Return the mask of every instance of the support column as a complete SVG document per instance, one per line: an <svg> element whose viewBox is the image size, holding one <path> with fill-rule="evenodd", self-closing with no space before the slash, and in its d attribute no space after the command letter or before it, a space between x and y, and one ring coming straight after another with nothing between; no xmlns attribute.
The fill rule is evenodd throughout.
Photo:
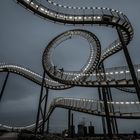
<svg viewBox="0 0 140 140"><path fill-rule="evenodd" d="M131 75L133 81L137 94L139 100L140 102L140 85L138 80L136 76L135 69L134 69L132 61L130 56L126 45L124 41L123 36L121 32L119 27L115 28L117 29L117 31L120 41L121 42L123 51L128 65Z"/></svg>
<svg viewBox="0 0 140 140"><path fill-rule="evenodd" d="M0 95L0 101L1 101L3 96L6 85L9 77L9 74L11 73L7 72L7 74L3 84L2 89Z"/></svg>
<svg viewBox="0 0 140 140"><path fill-rule="evenodd" d="M68 134L70 138L71 136L70 135L70 131L71 119L71 109L68 109Z"/></svg>
<svg viewBox="0 0 140 140"><path fill-rule="evenodd" d="M48 88L46 88L46 95L44 96L45 100L44 108L43 119L42 130L42 134L44 134L45 122L46 113L47 107L48 96L49 92Z"/></svg>
<svg viewBox="0 0 140 140"><path fill-rule="evenodd" d="M73 114L72 112L72 116L71 125L71 132L72 130L71 134L71 138L75 137L74 136L74 121Z"/></svg>
<svg viewBox="0 0 140 140"><path fill-rule="evenodd" d="M49 128L50 116L47 121L47 129L46 133L48 134L49 132Z"/></svg>
<svg viewBox="0 0 140 140"><path fill-rule="evenodd" d="M41 110L41 106L43 94L44 83L45 77L45 72L44 70L42 81L40 95L39 102L37 115L36 122L35 131L35 135L37 135L38 128L40 115Z"/></svg>
<svg viewBox="0 0 140 140"><path fill-rule="evenodd" d="M114 130L114 134L118 134L117 135L119 134L118 130L118 126L116 118L111 118L112 120L112 125ZM111 93L111 89L109 88L107 88L109 95L108 99L110 100L108 101L113 101L112 94ZM113 113L114 113L114 106L112 105L111 104L111 108L110 108Z"/></svg>
<svg viewBox="0 0 140 140"><path fill-rule="evenodd" d="M102 91L102 92L104 103L105 112L106 116L106 120L108 132L109 137L112 138L112 130L110 118L108 107L106 94L106 90L103 86Z"/></svg>
<svg viewBox="0 0 140 140"><path fill-rule="evenodd" d="M102 118L102 122L104 137L106 134L106 129L105 118L104 117L100 117ZM102 101L101 90L98 86L99 99L101 101ZM103 109L103 106L101 106L101 109Z"/></svg>
<svg viewBox="0 0 140 140"><path fill-rule="evenodd" d="M112 128L111 126L112 132L112 133L117 134L118 134L118 127L117 123L116 118L110 118L110 121L112 125L111 124ZM106 93L107 101L113 101L113 100L110 87L106 87L105 90L106 88ZM112 113L114 113L114 106L112 105L111 104L109 108ZM105 70L103 62L101 66L102 68L102 70L104 74L105 75ZM108 79L106 77L106 76L104 76L104 80Z"/></svg>
<svg viewBox="0 0 140 140"><path fill-rule="evenodd" d="M106 87L100 87L102 88L98 88L99 95L99 99L100 97L103 101L104 103L104 107L106 122L108 133L108 135L111 139L112 137L112 131L111 120L109 112L108 103L107 105L108 97L107 99L108 93L108 88ZM101 64L98 70L99 75L100 74L98 78L100 79L98 80L106 80L106 78L104 75L104 78L101 74L102 71L105 75L105 73L104 66L105 65ZM106 131L106 127L104 126L103 130ZM101 95L102 92L102 97Z"/></svg>

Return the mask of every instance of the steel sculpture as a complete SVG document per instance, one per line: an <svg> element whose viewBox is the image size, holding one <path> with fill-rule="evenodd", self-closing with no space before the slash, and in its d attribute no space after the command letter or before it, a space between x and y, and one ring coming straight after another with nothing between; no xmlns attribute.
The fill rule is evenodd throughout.
<svg viewBox="0 0 140 140"><path fill-rule="evenodd" d="M115 118L132 119L140 119L140 87L139 83L140 77L140 65L133 65L133 64L128 51L127 46L133 38L133 34L134 34L132 26L126 15L116 10L108 8L96 7L74 7L62 5L49 0L44 1L47 3L42 3L38 0L16 0L18 3L31 11L37 15L54 22L65 24L82 25L92 25L94 24L102 26L106 26L111 28L115 28L118 34L118 39L114 40L105 50L101 51L101 47L99 39L91 32L79 29L71 30L65 32L59 35L52 40L47 46L43 54L42 61L44 69L43 77L36 73L20 66L9 64L0 64L0 72L6 72L8 73L4 82L2 90L1 89L0 100L1 100L8 79L9 73L15 73L24 77L32 81L37 84L41 85L41 91L39 103L37 119L36 123L28 126L20 127L12 127L4 125L0 125L1 126L8 129L35 129L35 135L41 127L42 134L44 131L45 123L49 118L51 114L56 107L67 108L67 109L82 112L99 116L102 116L102 120L105 121L104 118L106 118L108 134L111 138L113 133L118 133L117 124ZM80 71L64 71L63 69L59 69L53 64L51 56L54 48L59 44L68 39L70 39L77 36L79 36L86 39L90 45L90 55L87 64L82 67ZM47 89L62 90L74 87L72 86L93 87L97 87L99 92L99 101L90 100L84 99L60 98L56 98L51 104L48 112L46 115L46 104L44 107L42 112L41 104L45 98L45 105L47 102L47 93L43 98L43 88L46 87ZM116 53L121 50L123 50L128 66L125 66L113 68L105 68L103 63L105 59ZM139 101L133 102L114 102L112 98L110 87L114 87L120 90L130 93L136 93ZM126 111L122 109L127 107L130 108L131 107L134 109ZM40 114L42 114L42 118L40 121L39 118ZM45 75L46 74L51 78L46 78Z"/></svg>

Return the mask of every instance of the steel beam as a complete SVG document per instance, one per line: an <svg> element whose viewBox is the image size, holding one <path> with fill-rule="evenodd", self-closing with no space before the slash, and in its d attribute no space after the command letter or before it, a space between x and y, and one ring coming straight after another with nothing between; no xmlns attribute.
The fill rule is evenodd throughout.
<svg viewBox="0 0 140 140"><path fill-rule="evenodd" d="M38 128L40 116L41 106L43 94L44 83L45 79L45 72L44 70L42 81L40 95L39 102L37 115L36 122L35 131L35 135L37 135Z"/></svg>
<svg viewBox="0 0 140 140"><path fill-rule="evenodd" d="M133 66L133 64L131 58L129 54L129 52L123 38L122 32L121 32L119 27L115 28L117 29L117 31L120 41L121 42L123 51L128 65L131 75L132 79L134 83L134 84L137 94L139 100L140 102L140 85L138 80L136 76L135 70Z"/></svg>
<svg viewBox="0 0 140 140"><path fill-rule="evenodd" d="M71 109L68 109L68 134L70 138L71 136L70 137L70 132L71 120Z"/></svg>
<svg viewBox="0 0 140 140"><path fill-rule="evenodd" d="M113 133L118 135L119 131L118 133L118 127L116 118L111 118L112 122L113 131L115 131ZM108 89L107 87L108 93L108 94L109 98L108 96L109 101L113 101L113 100L110 87ZM114 107L115 106L111 105L111 108L110 108L113 113L114 113Z"/></svg>
<svg viewBox="0 0 140 140"><path fill-rule="evenodd" d="M3 96L6 85L8 80L9 76L10 73L8 71L4 81L0 95L0 101L1 101Z"/></svg>
<svg viewBox="0 0 140 140"><path fill-rule="evenodd" d="M104 105L106 117L106 121L108 132L109 137L112 138L112 130L110 118L108 107L107 100L106 92L106 88L103 87L102 89L102 93L103 97Z"/></svg>
<svg viewBox="0 0 140 140"><path fill-rule="evenodd" d="M72 130L71 134L71 138L75 137L74 136L74 119L73 114L72 112L71 124L71 132Z"/></svg>
<svg viewBox="0 0 140 140"><path fill-rule="evenodd" d="M47 87L46 89L45 102L44 107L43 118L42 131L41 133L44 134L45 122L46 113L47 107L48 95L49 91Z"/></svg>
<svg viewBox="0 0 140 140"><path fill-rule="evenodd" d="M102 122L103 132L106 137L106 130L105 117L100 117L102 118ZM102 98L101 91L101 90L98 86L99 99L99 100L103 100ZM101 111L103 108L103 106L101 106Z"/></svg>
<svg viewBox="0 0 140 140"><path fill-rule="evenodd" d="M48 134L49 133L49 129L50 117L49 117L47 121L47 129L46 133Z"/></svg>
<svg viewBox="0 0 140 140"><path fill-rule="evenodd" d="M108 135L111 139L112 137L112 130L111 119L109 113L108 104L107 103L109 95L108 91L108 87L102 87L98 89L99 93L99 97L102 98L102 99L104 103L105 114L106 116L105 115L107 128L108 131ZM99 79L102 80L102 79L106 80L106 76L103 77L101 74L101 72L105 73L104 66L104 64L102 63L99 68L98 71L99 69L100 76L99 74ZM102 92L102 96L100 95ZM105 129L106 127L104 128L102 129Z"/></svg>

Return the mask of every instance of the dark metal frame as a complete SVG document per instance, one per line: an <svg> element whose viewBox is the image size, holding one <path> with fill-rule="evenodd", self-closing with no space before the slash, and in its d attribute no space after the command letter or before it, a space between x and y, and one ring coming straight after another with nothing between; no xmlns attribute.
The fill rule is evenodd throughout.
<svg viewBox="0 0 140 140"><path fill-rule="evenodd" d="M131 75L131 76L133 80L136 91L139 101L140 101L140 85L138 79L137 79L133 64L128 50L127 47L126 42L125 44L124 39L120 28L118 27L116 27L119 38L121 43L123 47L123 51L128 65Z"/></svg>
<svg viewBox="0 0 140 140"><path fill-rule="evenodd" d="M70 134L71 120L71 109L68 109L68 133L69 137L71 137Z"/></svg>
<svg viewBox="0 0 140 140"><path fill-rule="evenodd" d="M136 76L132 61L127 48L127 44L129 43L131 36L129 33L129 30L126 29L124 25L129 26L125 22L121 25L118 24L119 20L121 19L118 19L118 22L115 23L111 22L113 16L111 16L103 15L103 21L101 22L97 22L97 21L92 23L89 21L85 23L88 24L104 24L108 25L109 24L113 26L117 26L116 29L121 43L123 47L123 51L129 68L134 84L137 94L139 100L140 102L140 85L138 80ZM99 99L104 101L105 116L104 116L102 117L103 125L103 130L106 135L106 126L104 125L107 125L108 134L111 139L114 132L118 134L118 130L116 118L111 118L109 114L109 110L108 106L107 101L112 101L111 89L108 86L108 85L98 87L99 97ZM37 135L39 128L41 134L44 134L46 118L46 114L48 95L48 90L46 87L46 93L43 97L43 90L45 82L45 72L44 70L43 77L41 87L39 102L37 116L36 120L35 135ZM57 19L54 17L50 17L36 10L28 5L28 4L21 0L17 0L17 2L21 3L23 5L39 15L45 18L47 18L51 20L63 23L74 24L76 23L74 22L76 21L66 21L58 19ZM0 102L1 100L3 95L7 82L9 76L9 72L8 72L5 79L0 95ZM71 109L68 109L68 127L69 133L70 135L71 117ZM128 36L128 38L127 42L125 42L123 37L124 37L121 31L122 29L125 31ZM78 24L83 24L84 22L85 21L80 21L75 24ZM104 69L103 64L101 64L101 68L104 73L105 73ZM49 130L49 120L48 118L47 133ZM42 123L40 125L39 120L42 119ZM113 104L112 107L110 108L113 112ZM72 123L73 121L73 114L72 116ZM105 124L105 120L104 117L106 118L106 122ZM72 125L73 127L73 122Z"/></svg>
<svg viewBox="0 0 140 140"><path fill-rule="evenodd" d="M105 115L106 123L105 122L105 121L102 117L103 129L105 135L106 133L106 128L105 123L107 125L107 129L108 135L111 139L112 137L112 129L111 122L110 118L108 104L107 103L108 99L107 101L108 93L107 87L102 87L98 88L99 95L99 99L100 97L102 101L103 99L104 105L104 109L106 116ZM103 63L102 63L98 70L98 71L100 74L99 76L96 76L100 79L98 80L103 80L104 79L105 81L106 77L101 75L101 71L102 72L105 73L104 67Z"/></svg>
<svg viewBox="0 0 140 140"><path fill-rule="evenodd" d="M45 130L45 125L46 111L47 107L48 95L48 90L46 87L46 92L44 96L43 95L43 90L45 82L45 72L44 70L43 77L41 87L40 95L38 109L36 121L35 132L34 132L36 136L38 132L39 129L40 131L41 132L39 133L44 134ZM39 123L40 119L42 120L41 124Z"/></svg>
<svg viewBox="0 0 140 140"><path fill-rule="evenodd" d="M3 96L6 85L10 74L8 71L4 81L0 94L0 101L1 101Z"/></svg>

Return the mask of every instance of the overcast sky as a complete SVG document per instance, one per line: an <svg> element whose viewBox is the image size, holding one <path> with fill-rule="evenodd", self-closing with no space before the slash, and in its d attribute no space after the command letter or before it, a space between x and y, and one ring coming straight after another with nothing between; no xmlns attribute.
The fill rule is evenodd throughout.
<svg viewBox="0 0 140 140"><path fill-rule="evenodd" d="M5 62L19 65L23 66L41 74L43 73L42 62L42 55L45 48L50 41L56 36L61 33L70 29L85 29L95 33L101 42L102 49L107 47L117 36L116 31L113 29L107 27L89 26L70 26L55 24L49 21L42 19L28 11L14 2L14 0L1 0L0 9L0 62ZM1 103L0 104L0 123L7 124L15 126L19 126L29 124L35 121L38 102L39 95L41 87L21 77L14 74L11 74L7 84L6 90ZM140 22L139 17L140 1L138 0L128 0L123 1L119 0L114 1L112 0L73 0L73 3L71 0L70 5L85 6L94 6L107 7L119 10L126 14L130 20L134 28L135 35L133 41L129 45L129 50L132 60L136 64L140 64L139 56L140 48L139 46L140 42L139 38L140 34ZM79 39L72 39L60 44L58 48L54 51L53 59L54 63L60 67L63 67L68 70L75 70L80 69L82 65L84 65L89 55L89 48L88 44L85 40ZM49 90L49 103L56 97L72 97L93 99L98 100L98 94L96 88L84 88L76 87L71 89L60 91ZM56 109L53 114L50 121L51 131L59 131L67 127L67 111L63 109ZM86 121L86 125L89 125L89 122L92 121L95 127L95 131L99 133L102 132L101 118L96 116L88 115L82 113L78 113L74 112L74 119L75 125L82 121L84 117ZM135 129L140 132L140 120L118 120L118 123L120 132L131 132ZM123 53L119 52L105 61L106 68L107 67L126 65L125 59ZM121 92L115 89L112 89L113 97L115 101L137 100L136 96ZM5 74L0 73L0 90L4 80ZM60 3L68 3L68 1L60 0Z"/></svg>

